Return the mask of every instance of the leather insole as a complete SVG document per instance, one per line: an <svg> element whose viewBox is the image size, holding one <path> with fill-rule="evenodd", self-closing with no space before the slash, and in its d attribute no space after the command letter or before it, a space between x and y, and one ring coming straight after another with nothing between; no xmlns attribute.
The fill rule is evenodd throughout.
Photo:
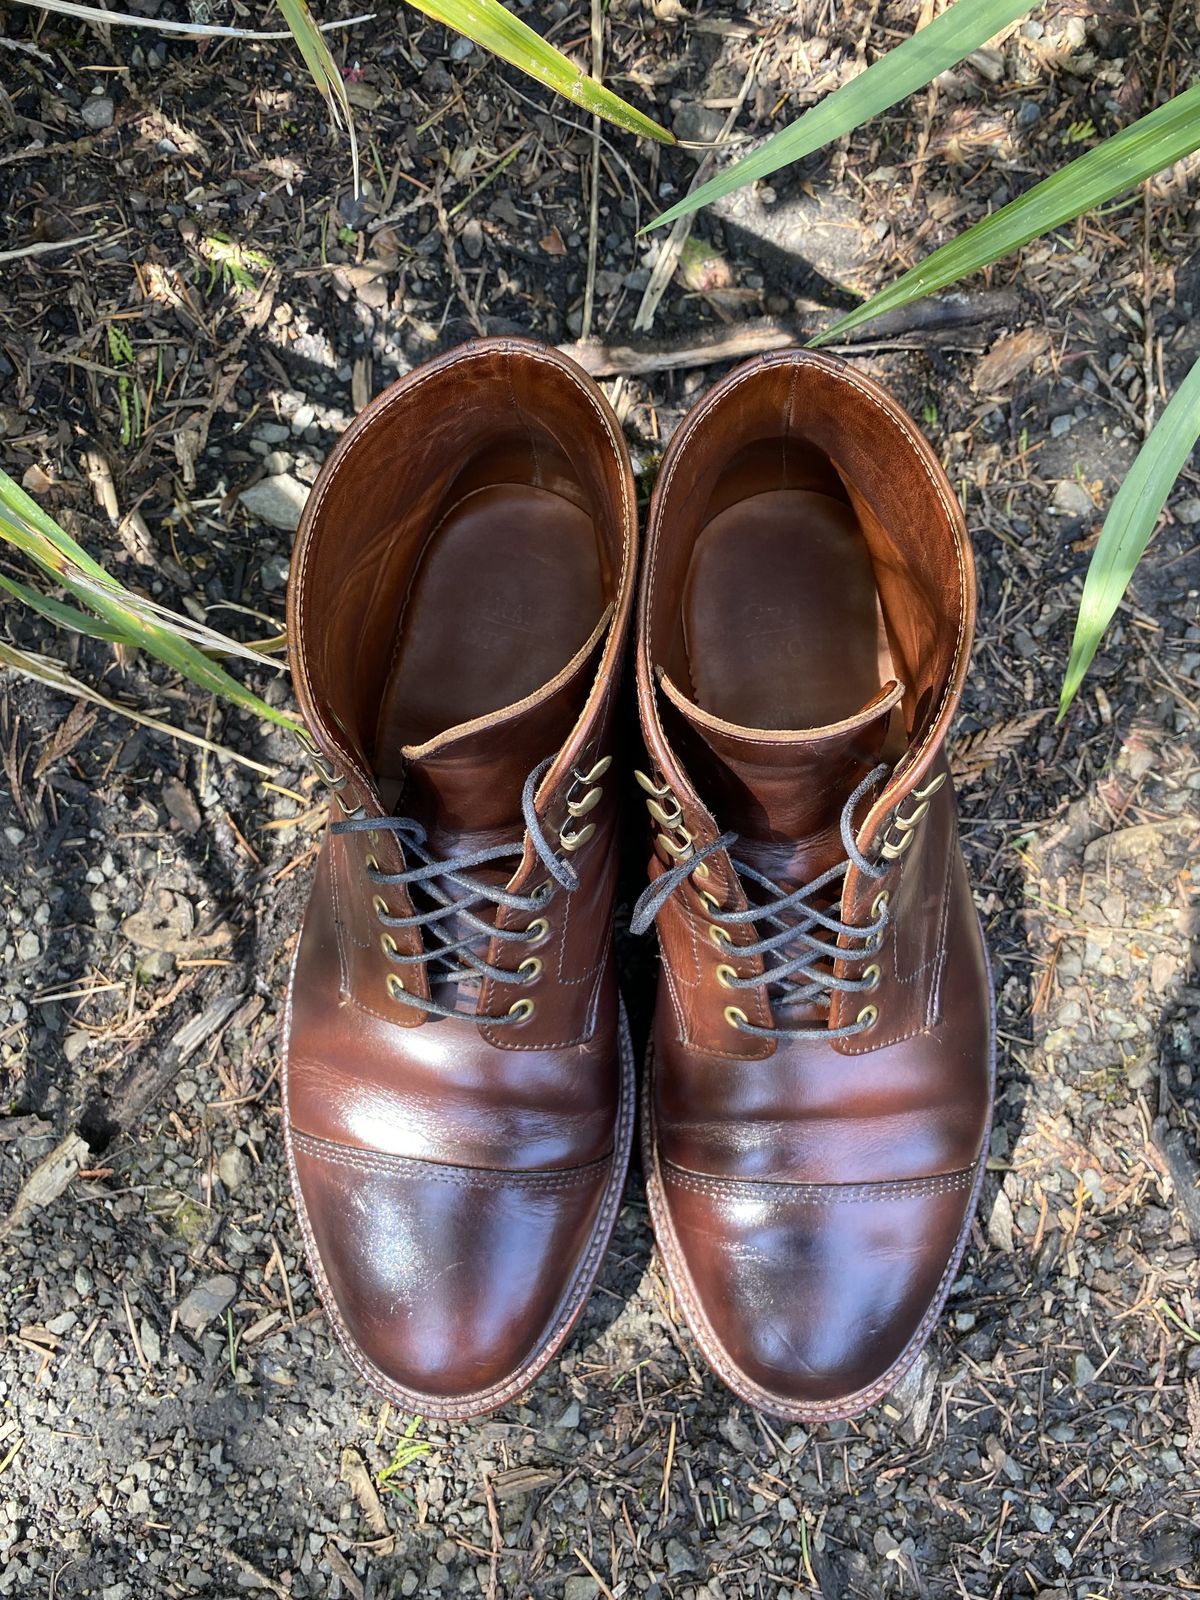
<svg viewBox="0 0 1200 1600"><path fill-rule="evenodd" d="M588 640L606 603L594 527L587 513L559 495L526 484L499 484L476 491L445 513L418 559L399 622L396 649L378 720L375 765L381 775L401 770L401 747L424 742L448 729L495 712L533 693L562 669Z"/></svg>
<svg viewBox="0 0 1200 1600"><path fill-rule="evenodd" d="M755 494L724 510L704 527L695 543L684 590L683 621L694 699L701 708L740 727L797 730L822 727L854 715L894 676L868 548L852 508L840 499L805 490L779 490Z"/></svg>

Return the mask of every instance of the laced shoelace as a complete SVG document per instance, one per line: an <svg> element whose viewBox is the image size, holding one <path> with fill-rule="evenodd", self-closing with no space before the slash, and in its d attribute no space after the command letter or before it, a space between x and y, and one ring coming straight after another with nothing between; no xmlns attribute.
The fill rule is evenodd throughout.
<svg viewBox="0 0 1200 1600"><path fill-rule="evenodd" d="M770 925L775 931L750 943L726 945L731 956L741 958L764 957L763 973L741 978L726 966L722 979L724 986L735 991L770 986L779 988L779 1004L831 1006L832 992L865 993L876 987L877 975L846 979L816 965L823 961L862 961L879 948L890 919L886 899L868 926L851 925L811 902L845 877L852 865L872 880L885 876L887 868L869 860L857 846L852 819L857 805L890 770L885 764L873 769L847 798L840 816L840 834L846 857L807 884L789 892L750 865L729 855L734 871L768 896L743 910L719 912L721 925ZM650 927L660 910L707 856L733 849L740 835L728 831L660 875L638 899L631 921L631 932L642 933ZM752 1023L739 1010L729 1021L740 1031L757 1037L814 1040L848 1037L861 1033L874 1024L874 1015L833 1029L829 1025L765 1028ZM836 946L838 938L861 943L861 948ZM832 944L812 930L834 936Z"/></svg>
<svg viewBox="0 0 1200 1600"><path fill-rule="evenodd" d="M522 842L483 848L440 858L427 849L427 830L418 820L407 816L357 817L330 825L334 835L388 830L396 835L407 861L414 857L421 863L398 873L386 873L371 865L366 869L373 884L415 889L433 902L432 908L397 918L376 907L380 923L387 929L421 929L424 949L409 955L385 946L388 959L399 968L426 962L435 981L477 983L486 977L503 984L529 984L537 979L541 962L525 963L511 971L486 960L471 947L486 939L508 944L539 942L545 931L536 921L525 928L506 929L476 914L474 907L489 905L537 917L553 896L555 883L569 894L579 885L576 870L555 853L533 805L537 786L553 760L549 757L529 774L522 790L521 809L528 837L550 878L530 894L516 894L471 875L476 869L524 855ZM506 1014L486 1017L404 990L402 1002L437 1018L463 1016L497 1026L517 1024L530 1014L532 1002L516 1005ZM445 924L453 923L468 930L457 939Z"/></svg>

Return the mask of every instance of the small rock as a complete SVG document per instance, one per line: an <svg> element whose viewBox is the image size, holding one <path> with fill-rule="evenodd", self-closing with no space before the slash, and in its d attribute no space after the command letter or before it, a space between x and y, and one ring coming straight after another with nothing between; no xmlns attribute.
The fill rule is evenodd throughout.
<svg viewBox="0 0 1200 1600"><path fill-rule="evenodd" d="M285 423L266 422L256 426L254 433L256 437L271 445L280 445L291 437L291 427Z"/></svg>
<svg viewBox="0 0 1200 1600"><path fill-rule="evenodd" d="M594 1579L586 1575L578 1575L567 1578L563 1590L563 1600L594 1600L599 1593L599 1589Z"/></svg>
<svg viewBox="0 0 1200 1600"><path fill-rule="evenodd" d="M1187 526L1192 526L1200 522L1200 497L1190 496L1180 501L1174 508L1175 514Z"/></svg>
<svg viewBox="0 0 1200 1600"><path fill-rule="evenodd" d="M308 494L306 487L288 473L265 478L240 494L239 498L242 504L253 517L285 531L295 532Z"/></svg>
<svg viewBox="0 0 1200 1600"><path fill-rule="evenodd" d="M1035 1528L1042 1533L1047 1533L1051 1531L1054 1525L1054 1515L1044 1506L1035 1504L1030 1506L1030 1517Z"/></svg>
<svg viewBox="0 0 1200 1600"><path fill-rule="evenodd" d="M280 553L269 555L264 561L260 569L260 575L263 586L269 590L279 590L286 586L289 573L289 561L287 556Z"/></svg>
<svg viewBox="0 0 1200 1600"><path fill-rule="evenodd" d="M157 1366L161 1358L161 1343L159 1334L154 1325L144 1318L139 1325L139 1336L143 1352L151 1367Z"/></svg>
<svg viewBox="0 0 1200 1600"><path fill-rule="evenodd" d="M1084 1388L1095 1378L1096 1368L1085 1354L1079 1352L1074 1359L1072 1372L1073 1380L1077 1388Z"/></svg>
<svg viewBox="0 0 1200 1600"><path fill-rule="evenodd" d="M563 1431L570 1432L578 1429L581 1413L578 1401L572 1400L567 1406L559 1418L554 1422L553 1427Z"/></svg>
<svg viewBox="0 0 1200 1600"><path fill-rule="evenodd" d="M202 818L197 803L185 785L173 776L164 781L161 792L164 808L185 834L194 835L200 830Z"/></svg>
<svg viewBox="0 0 1200 1600"><path fill-rule="evenodd" d="M26 930L19 936L16 946L18 961L29 962L37 960L41 953L41 945L38 936L30 930Z"/></svg>
<svg viewBox="0 0 1200 1600"><path fill-rule="evenodd" d="M679 1539L670 1539L667 1544L665 1553L667 1561L668 1574L672 1576L697 1570L694 1556Z"/></svg>
<svg viewBox="0 0 1200 1600"><path fill-rule="evenodd" d="M672 130L679 141L686 143L711 144L719 138L724 125L724 118L720 110L690 101L679 106L673 117ZM698 161L707 153L701 150L688 151Z"/></svg>
<svg viewBox="0 0 1200 1600"><path fill-rule="evenodd" d="M103 96L94 96L85 102L81 111L81 117L86 127L93 132L103 130L112 126L114 119L114 104L113 99Z"/></svg>
<svg viewBox="0 0 1200 1600"><path fill-rule="evenodd" d="M1011 1203L1004 1190L999 1189L988 1222L987 1232L989 1240L996 1249L1004 1253L1011 1253L1014 1246L1013 1231L1014 1221Z"/></svg>
<svg viewBox="0 0 1200 1600"><path fill-rule="evenodd" d="M1080 483L1073 479L1064 479L1057 484L1051 503L1051 510L1061 515L1073 517L1082 517L1094 515L1095 507L1090 494Z"/></svg>
<svg viewBox="0 0 1200 1600"><path fill-rule="evenodd" d="M1050 433L1053 438L1059 438L1064 436L1072 429L1074 418L1068 414L1053 417L1050 426Z"/></svg>
<svg viewBox="0 0 1200 1600"><path fill-rule="evenodd" d="M222 1274L205 1280L190 1291L178 1308L178 1321L193 1334L199 1334L216 1318L222 1314L238 1292L236 1282L231 1276Z"/></svg>
<svg viewBox="0 0 1200 1600"><path fill-rule="evenodd" d="M252 1167L249 1159L240 1147L232 1146L223 1152L218 1161L218 1177L227 1190L232 1193L247 1182L251 1175Z"/></svg>

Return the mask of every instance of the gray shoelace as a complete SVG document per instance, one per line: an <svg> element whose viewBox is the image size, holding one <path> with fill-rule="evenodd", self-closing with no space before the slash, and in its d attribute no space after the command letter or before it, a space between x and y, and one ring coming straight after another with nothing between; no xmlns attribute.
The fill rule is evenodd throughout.
<svg viewBox="0 0 1200 1600"><path fill-rule="evenodd" d="M533 804L537 786L553 760L549 757L530 773L522 790L521 806L528 837L550 878L529 894L516 894L470 875L477 869L501 861L519 859L524 853L523 843L515 842L438 858L426 847L427 829L415 818L400 816L353 818L330 825L334 835L389 830L397 836L406 859L418 858L420 864L395 874L368 867L371 882L414 889L433 902L431 908L401 918L378 912L380 923L388 929L421 929L430 942L416 955L389 951L389 960L398 966L427 963L436 981L477 983L487 977L498 983L521 985L535 980L537 974L504 969L479 956L471 947L492 938L502 944L531 943L540 936L529 928L505 929L475 913L474 907L488 905L537 916L553 896L555 883L568 893L578 886L578 873L556 854L547 838ZM465 1016L497 1027L523 1021L520 1015L481 1016L405 990L404 1003L435 1017ZM456 939L445 924L453 922L469 931Z"/></svg>
<svg viewBox="0 0 1200 1600"><path fill-rule="evenodd" d="M803 1004L830 1007L832 992L861 993L874 987L871 979L838 977L830 970L818 970L818 962L864 960L878 948L890 919L886 903L872 922L862 927L849 924L811 902L842 880L852 865L872 880L884 876L886 868L867 859L857 846L852 819L857 805L890 771L885 764L873 769L847 798L841 814L840 829L845 858L805 885L789 891L730 853L733 870L767 896L743 910L719 912L721 926L753 924L771 926L775 931L750 943L729 945L731 958L764 957L764 971L758 976L725 978L730 990L749 990L765 985L779 988L779 1005ZM640 896L631 919L632 933L647 931L663 906L707 856L733 849L740 835L728 831L659 876ZM767 1029L740 1018L732 1024L742 1032L759 1037L825 1040L857 1035L872 1024L860 1020L835 1028L826 1025ZM815 934L813 930L861 944L838 947Z"/></svg>

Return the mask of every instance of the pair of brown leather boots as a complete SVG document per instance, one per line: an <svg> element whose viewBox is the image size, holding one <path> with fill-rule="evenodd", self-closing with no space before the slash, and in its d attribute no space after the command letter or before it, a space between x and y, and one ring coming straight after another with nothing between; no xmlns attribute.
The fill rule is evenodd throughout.
<svg viewBox="0 0 1200 1600"><path fill-rule="evenodd" d="M617 421L596 385L558 352L520 339L473 342L416 370L365 409L329 458L306 508L294 554L288 605L295 684L333 809L293 967L284 1046L284 1125L296 1204L313 1272L338 1339L362 1377L404 1408L443 1418L481 1414L515 1397L543 1370L566 1339L595 1282L622 1199L635 1119L635 1064L614 973L612 931L620 786L637 776L653 824L650 878L634 928L657 921L663 968L642 1115L645 1172L655 1232L676 1297L709 1364L738 1395L766 1411L806 1422L854 1414L891 1388L932 1330L964 1248L983 1168L993 1080L990 977L957 839L954 797L942 748L967 668L975 614L973 564L961 513L938 463L906 414L878 387L832 358L794 351L763 357L729 375L689 414L666 451L651 509L636 618L637 510L630 463ZM619 684L632 625L645 771L615 766Z"/></svg>

